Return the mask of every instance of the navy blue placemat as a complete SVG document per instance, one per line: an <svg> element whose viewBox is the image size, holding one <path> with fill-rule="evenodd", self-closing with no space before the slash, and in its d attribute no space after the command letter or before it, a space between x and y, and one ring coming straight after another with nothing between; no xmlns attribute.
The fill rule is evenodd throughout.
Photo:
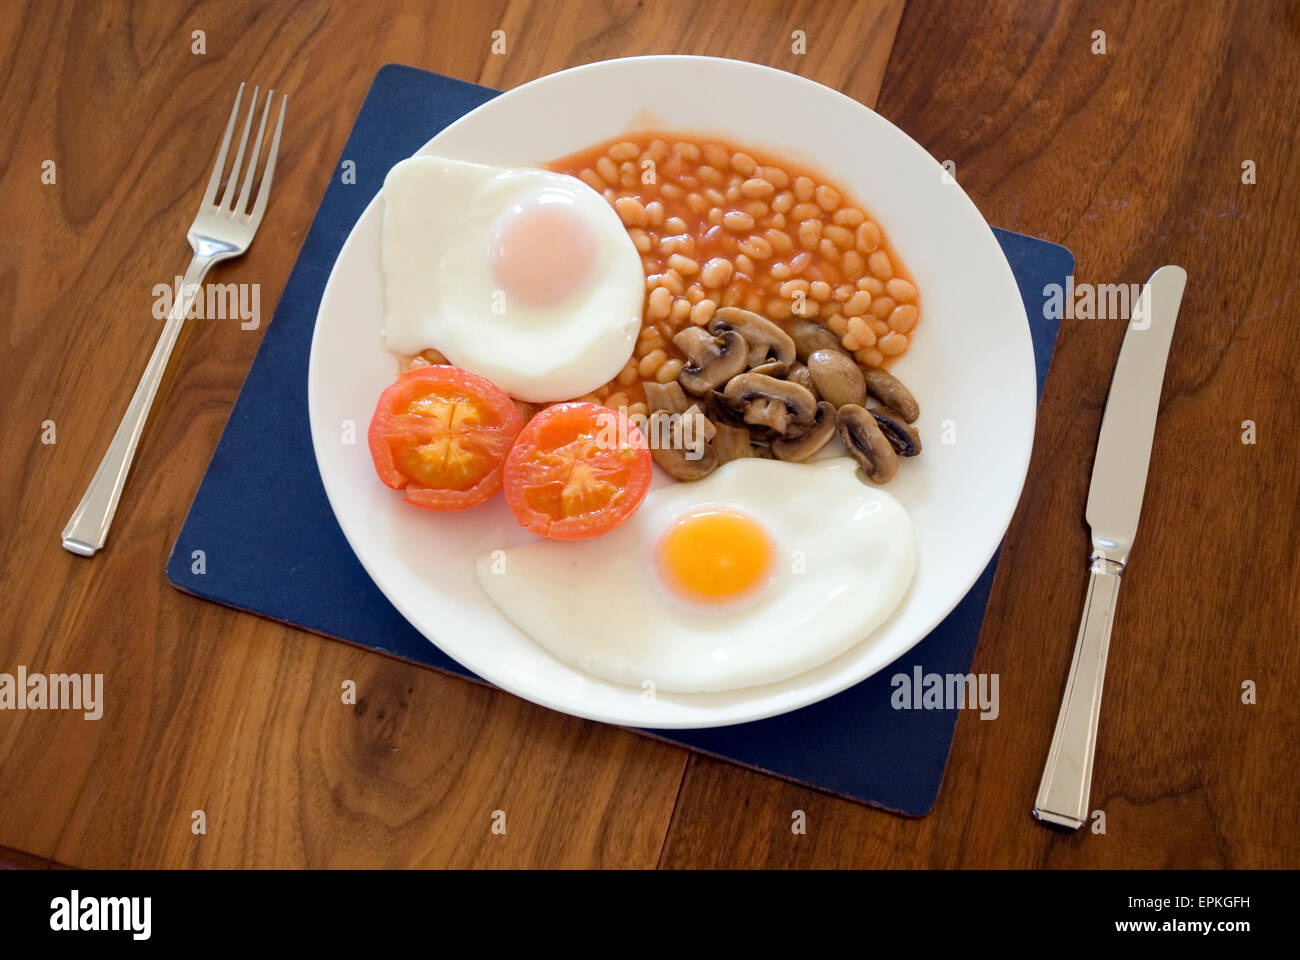
<svg viewBox="0 0 1300 960"><path fill-rule="evenodd" d="M456 119L498 92L401 65L387 65L376 75L168 562L166 575L176 587L199 596L422 664L478 679L427 641L393 608L360 566L335 521L318 474L309 432L307 402L308 356L318 304L335 258L354 223L381 186L387 170ZM644 731L652 735L858 801L917 817L929 812L937 796L956 724L956 710L895 710L890 706L891 677L898 673L967 673L971 664L996 564L996 556L964 600L932 634L888 669L833 698L783 716L737 726L700 730ZM1064 247L1018 234L994 230L1018 279L1032 328L1040 395L1058 324L1042 317L1043 287L1065 282L1074 258Z"/></svg>

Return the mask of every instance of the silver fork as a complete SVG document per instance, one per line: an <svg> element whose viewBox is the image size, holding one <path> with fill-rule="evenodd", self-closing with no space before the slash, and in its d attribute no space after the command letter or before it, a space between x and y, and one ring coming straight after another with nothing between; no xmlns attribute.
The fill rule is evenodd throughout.
<svg viewBox="0 0 1300 960"><path fill-rule="evenodd" d="M215 263L245 254L261 222L268 201L287 104L284 96L257 195L250 210L247 206L274 92L269 90L242 186L232 204L258 99L258 87L254 89L233 164L219 204L216 200L245 85L241 84L220 145L219 152L198 213L186 236L195 254L176 293L162 333L116 433L77 508L62 533L62 547L80 556L92 556L104 545L139 440L185 318L195 298L201 293L203 279Z"/></svg>

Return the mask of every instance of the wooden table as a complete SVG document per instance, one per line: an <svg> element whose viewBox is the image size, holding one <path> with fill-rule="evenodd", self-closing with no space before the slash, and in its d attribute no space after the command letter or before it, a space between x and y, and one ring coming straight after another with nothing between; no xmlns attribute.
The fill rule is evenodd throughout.
<svg viewBox="0 0 1300 960"><path fill-rule="evenodd" d="M1027 866L1256 867L1300 864L1300 689L1299 297L1294 278L1300 228L1300 10L1278 3L931 2L854 4L761 0L745 4L593 3L31 3L0 5L0 210L0 315L4 316L0 670L104 672L108 713L97 722L66 712L0 712L0 860L85 866ZM269 83L293 93L272 210L250 255L214 271L212 280L261 283L265 316L279 295L374 70L393 60L504 88L590 59L678 51L749 59L810 76L870 104L887 58L878 108L955 171L990 223L1060 241L1076 252L1078 282L1138 283L1163 262L1184 264L1191 277L1171 353L1140 532L1115 624L1092 805L1106 812L1106 834L1055 835L1029 816L1082 605L1088 542L1082 516L1100 418L1124 322L1066 320L1043 398L1027 488L1007 537L973 670L1001 675L1001 716L962 715L939 804L924 820L900 818L179 594L163 578L164 561L261 337L228 320L190 324L164 384L106 551L89 562L60 550L57 536L105 447L157 335L151 287L176 275L214 136L238 80ZM339 703L345 679L357 681L360 703ZM489 53L492 30L505 30L507 54ZM791 834L791 811L806 811L807 835ZM491 833L493 810L507 812L506 836ZM802 29L808 53L791 53L791 32ZM206 834L191 832L193 810L206 812ZM55 161L56 183L42 184L43 161Z"/></svg>

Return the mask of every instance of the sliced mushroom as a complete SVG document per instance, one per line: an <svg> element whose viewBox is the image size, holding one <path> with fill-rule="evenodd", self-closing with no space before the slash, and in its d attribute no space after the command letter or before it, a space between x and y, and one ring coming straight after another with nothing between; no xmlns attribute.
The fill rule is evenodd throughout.
<svg viewBox="0 0 1300 960"><path fill-rule="evenodd" d="M836 424L840 437L849 453L856 459L869 479L877 483L885 483L894 477L898 468L898 456L872 415L860 405L848 404L839 408L836 414Z"/></svg>
<svg viewBox="0 0 1300 960"><path fill-rule="evenodd" d="M778 439L772 442L771 450L777 459L795 462L804 462L821 450L836 431L836 408L830 403L824 400L819 402L813 426L801 437L792 440Z"/></svg>
<svg viewBox="0 0 1300 960"><path fill-rule="evenodd" d="M687 481L698 480L712 473L718 465L716 453L712 445L704 446L703 455L698 459L690 459L687 455L688 451L674 447L654 447L651 451L653 461L678 480ZM652 416L665 416L661 413Z"/></svg>
<svg viewBox="0 0 1300 960"><path fill-rule="evenodd" d="M883 433L899 456L910 457L918 455L922 448L919 432L913 427L897 412L887 407L874 407L869 411Z"/></svg>
<svg viewBox="0 0 1300 960"><path fill-rule="evenodd" d="M831 403L837 408L846 404L864 405L866 398L866 386L863 372L854 359L842 351L822 349L814 352L807 357L807 365L815 391L821 398Z"/></svg>
<svg viewBox="0 0 1300 960"><path fill-rule="evenodd" d="M748 367L753 368L772 360L788 363L796 361L796 349L793 339L773 322L753 312L735 307L724 307L717 310L709 324L709 331L717 335L727 330L734 330L742 336L748 346Z"/></svg>
<svg viewBox="0 0 1300 960"><path fill-rule="evenodd" d="M692 405L692 401L688 399L677 381L661 384L654 381L646 381L644 385L647 407L652 412L662 411L674 414L682 414Z"/></svg>
<svg viewBox="0 0 1300 960"><path fill-rule="evenodd" d="M756 455L749 431L743 427L712 421L716 431L712 444L719 465L738 459L752 457Z"/></svg>
<svg viewBox="0 0 1300 960"><path fill-rule="evenodd" d="M740 334L732 330L720 330L716 336L699 327L689 325L673 336L673 342L685 355L688 362L679 372L678 381L686 391L701 397L710 390L720 386L745 369L749 353L747 343Z"/></svg>
<svg viewBox="0 0 1300 960"><path fill-rule="evenodd" d="M755 373L759 373L779 379L786 379L791 368L791 364L776 360L772 360L752 368L750 372Z"/></svg>
<svg viewBox="0 0 1300 960"><path fill-rule="evenodd" d="M906 422L913 423L919 416L919 405L909 389L890 373L882 368L868 368L865 372L865 383L868 393L882 403L901 414Z"/></svg>
<svg viewBox="0 0 1300 960"><path fill-rule="evenodd" d="M801 436L813 425L817 411L817 400L814 394L800 385L757 373L744 373L731 379L723 392L726 399L743 410L742 417L744 423L769 429L773 435L788 439Z"/></svg>
<svg viewBox="0 0 1300 960"><path fill-rule="evenodd" d="M794 317L786 326L796 346L797 359L806 364L809 356L819 350L837 350L844 353L840 338L824 325L810 319Z"/></svg>

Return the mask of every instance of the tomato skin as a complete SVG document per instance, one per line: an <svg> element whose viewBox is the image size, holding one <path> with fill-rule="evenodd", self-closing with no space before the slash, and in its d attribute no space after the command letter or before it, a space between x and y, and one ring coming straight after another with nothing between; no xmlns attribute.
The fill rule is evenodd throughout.
<svg viewBox="0 0 1300 960"><path fill-rule="evenodd" d="M416 368L402 374L381 394L368 430L368 444L377 474L385 485L402 492L409 504L435 511L463 510L484 502L501 490L505 458L523 423L511 398L485 378L446 364ZM425 450L442 445L442 461Z"/></svg>
<svg viewBox="0 0 1300 960"><path fill-rule="evenodd" d="M654 470L646 438L622 413L593 403L572 402L553 405L536 414L521 431L505 462L504 481L508 503L520 524L534 534L560 540L577 540L599 536L615 528L633 514L647 495ZM607 442L617 437L623 444Z"/></svg>

